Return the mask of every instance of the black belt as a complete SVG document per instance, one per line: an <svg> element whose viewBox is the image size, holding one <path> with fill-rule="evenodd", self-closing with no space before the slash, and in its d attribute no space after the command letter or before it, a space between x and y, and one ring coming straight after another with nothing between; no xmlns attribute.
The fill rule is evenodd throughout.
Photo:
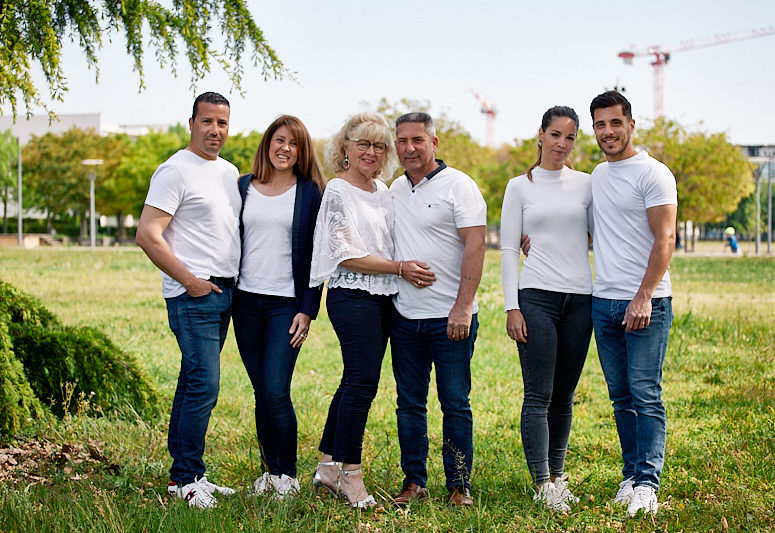
<svg viewBox="0 0 775 533"><path fill-rule="evenodd" d="M233 277L229 278L211 276L208 280L209 281L214 284L223 286L227 288L231 288L235 286L236 282L236 278Z"/></svg>

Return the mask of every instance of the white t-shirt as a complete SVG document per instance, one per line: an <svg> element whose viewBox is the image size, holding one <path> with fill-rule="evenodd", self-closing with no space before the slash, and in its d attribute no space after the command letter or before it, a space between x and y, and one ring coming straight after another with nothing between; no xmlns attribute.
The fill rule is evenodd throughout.
<svg viewBox="0 0 775 533"><path fill-rule="evenodd" d="M593 241L595 270L594 296L607 299L630 300L636 295L645 274L654 240L647 218L647 208L665 205L677 205L677 194L675 178L667 166L642 151L624 161L600 163L591 173L595 228ZM658 298L671 296L670 271L666 271L652 297Z"/></svg>
<svg viewBox="0 0 775 533"><path fill-rule="evenodd" d="M339 265L343 261L372 255L386 259L393 259L394 247L392 230L394 217L391 197L386 185L379 180L375 181L376 191L368 192L352 185L344 179L334 178L328 182L322 198L314 233L310 280L310 287L316 287L328 279L328 288L360 289L376 295L391 295L397 292L397 276L393 274L364 274L347 269Z"/></svg>
<svg viewBox="0 0 775 533"><path fill-rule="evenodd" d="M459 170L446 166L429 178L425 177L414 187L405 174L395 179L390 188L395 212L396 260L418 260L428 264L437 278L431 287L418 288L403 279L399 279L399 291L393 303L400 314L410 319L446 318L456 301L461 279L461 265L464 248L458 229L486 225L486 204L474 180ZM478 313L478 302L474 299L472 313Z"/></svg>
<svg viewBox="0 0 775 533"><path fill-rule="evenodd" d="M507 185L503 203L501 219L502 279L506 311L519 308L518 289L531 288L574 294L592 294L592 279L588 250L588 233L592 234L592 195L589 175L566 167L552 171L538 167L532 170L532 183L525 174L511 179ZM522 233L530 236L530 252L523 264L521 275L519 271L520 243Z"/></svg>
<svg viewBox="0 0 775 533"><path fill-rule="evenodd" d="M238 287L241 290L257 294L290 297L295 297L292 266L292 229L296 189L296 184L287 191L277 196L268 196L261 193L251 183L248 187L243 214L243 223L244 227L242 257Z"/></svg>
<svg viewBox="0 0 775 533"><path fill-rule="evenodd" d="M234 165L221 158L214 160L204 159L186 149L178 151L159 167L152 176L145 204L172 215L172 219L162 234L175 257L196 277L207 280L210 276L231 278L237 275L240 255L239 220L241 200L237 185L238 171ZM165 298L175 297L185 292L184 286L162 271L162 291Z"/></svg>

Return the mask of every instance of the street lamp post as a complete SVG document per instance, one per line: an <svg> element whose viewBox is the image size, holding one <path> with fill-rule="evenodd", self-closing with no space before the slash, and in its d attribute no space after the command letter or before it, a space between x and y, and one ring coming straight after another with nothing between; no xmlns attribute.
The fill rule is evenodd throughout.
<svg viewBox="0 0 775 533"><path fill-rule="evenodd" d="M93 250L96 246L96 232L95 209L95 189L96 169L90 169L89 175L90 185L90 245ZM81 164L88 167L95 167L104 163L103 159L86 159L81 161Z"/></svg>

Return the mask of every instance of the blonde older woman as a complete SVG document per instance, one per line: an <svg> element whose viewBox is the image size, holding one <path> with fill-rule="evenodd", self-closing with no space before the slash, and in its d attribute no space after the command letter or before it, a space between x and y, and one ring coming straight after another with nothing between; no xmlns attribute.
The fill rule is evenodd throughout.
<svg viewBox="0 0 775 533"><path fill-rule="evenodd" d="M343 376L331 402L319 448L322 454L313 481L316 490L322 488L360 508L378 505L364 485L361 463L362 442L369 410L377 391L381 366L388 338L391 298L397 291L397 277L402 276L412 282L429 286L436 279L426 264L415 261L393 261L393 210L391 196L383 180L389 179L398 165L389 125L383 116L373 113L359 113L349 118L327 147L326 163L337 176L327 183L315 229L310 286L317 286L327 281L327 311L340 343L343 361Z"/></svg>

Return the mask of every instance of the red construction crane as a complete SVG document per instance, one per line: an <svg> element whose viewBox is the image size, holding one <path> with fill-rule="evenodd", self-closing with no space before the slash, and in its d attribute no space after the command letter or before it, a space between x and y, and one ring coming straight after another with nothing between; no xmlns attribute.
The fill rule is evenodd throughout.
<svg viewBox="0 0 775 533"><path fill-rule="evenodd" d="M627 64L632 64L635 56L650 56L654 59L651 64L654 68L654 118L660 118L663 113L663 67L667 64L674 53L688 50L726 44L731 42L756 38L775 34L775 27L768 26L740 32L719 34L713 37L700 40L688 39L668 47L654 46L643 49L622 51L617 55Z"/></svg>
<svg viewBox="0 0 775 533"><path fill-rule="evenodd" d="M481 105L480 112L486 116L486 139L487 145L493 148L495 143L494 138L494 121L498 110L476 91L472 89L474 95Z"/></svg>

